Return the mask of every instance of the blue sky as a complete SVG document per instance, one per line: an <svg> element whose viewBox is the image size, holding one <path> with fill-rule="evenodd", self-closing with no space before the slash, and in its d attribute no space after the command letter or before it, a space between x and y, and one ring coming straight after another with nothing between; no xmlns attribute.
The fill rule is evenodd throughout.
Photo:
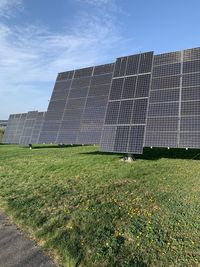
<svg viewBox="0 0 200 267"><path fill-rule="evenodd" d="M157 54L200 46L200 1L195 0L187 1L173 0L163 1L153 0L149 1L141 0L56 0L0 0L0 119L7 119L10 113L19 113L34 110L43 111L47 109L48 104L57 74L59 72L82 67L115 61L116 57L152 50Z"/></svg>

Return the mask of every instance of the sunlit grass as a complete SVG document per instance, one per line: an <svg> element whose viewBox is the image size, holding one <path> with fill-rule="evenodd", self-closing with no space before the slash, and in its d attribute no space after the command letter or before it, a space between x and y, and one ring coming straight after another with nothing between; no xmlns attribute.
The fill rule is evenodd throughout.
<svg viewBox="0 0 200 267"><path fill-rule="evenodd" d="M0 126L0 143L1 143L3 139L4 131L5 131L3 127L2 129Z"/></svg>
<svg viewBox="0 0 200 267"><path fill-rule="evenodd" d="M64 266L178 266L197 266L200 262L200 167L199 163L200 155L198 150L184 150L146 149L143 156L138 156L137 161L132 164L120 162L121 155L114 154L98 153L98 147L70 147L60 148L54 147L40 148L31 150L16 146L0 145L0 203L3 209L36 238L44 247L48 251L52 252Z"/></svg>

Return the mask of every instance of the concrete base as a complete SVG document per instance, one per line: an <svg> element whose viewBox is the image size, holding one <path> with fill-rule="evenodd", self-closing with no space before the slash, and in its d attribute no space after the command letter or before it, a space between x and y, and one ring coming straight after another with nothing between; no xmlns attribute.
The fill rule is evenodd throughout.
<svg viewBox="0 0 200 267"><path fill-rule="evenodd" d="M121 161L129 163L132 163L136 161L136 160L133 156L133 154L127 154L129 155L120 160Z"/></svg>

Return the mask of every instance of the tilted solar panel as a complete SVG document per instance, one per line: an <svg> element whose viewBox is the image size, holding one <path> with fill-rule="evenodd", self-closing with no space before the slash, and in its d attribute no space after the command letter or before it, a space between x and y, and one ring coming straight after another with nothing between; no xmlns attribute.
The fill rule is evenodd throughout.
<svg viewBox="0 0 200 267"><path fill-rule="evenodd" d="M174 52L154 56L153 70L151 87L149 100L147 120L145 146L162 147L177 147L178 137L179 110L180 91L181 81L181 52Z"/></svg>
<svg viewBox="0 0 200 267"><path fill-rule="evenodd" d="M182 75L183 73L182 80L181 94L180 105L180 133L178 147L189 148L200 148L200 130L199 132L200 125L200 94L199 90L200 86L200 48L192 48L194 49L183 50Z"/></svg>
<svg viewBox="0 0 200 267"><path fill-rule="evenodd" d="M8 122L4 135L3 139L3 143L14 144L19 144L20 138L22 134L23 129L27 113L23 113L21 114L11 114L9 118Z"/></svg>
<svg viewBox="0 0 200 267"><path fill-rule="evenodd" d="M23 129L19 142L20 145L27 145L31 144L31 140L33 132L35 125L36 120L38 113L38 111L32 111L28 112L26 117Z"/></svg>
<svg viewBox="0 0 200 267"><path fill-rule="evenodd" d="M9 118L7 127L4 135L3 142L3 143L16 144L26 145L31 144L37 144L42 125L43 125L44 120L45 112L31 111L27 113L15 114L11 114Z"/></svg>
<svg viewBox="0 0 200 267"><path fill-rule="evenodd" d="M54 88L45 119L39 139L39 143L88 144L98 144L100 140L108 97L114 64L108 64L86 68L59 74Z"/></svg>
<svg viewBox="0 0 200 267"><path fill-rule="evenodd" d="M153 71L148 110L145 144L146 146L159 147L178 147L183 148L187 147L196 148L200 148L200 134L199 130L200 120L200 48L195 48L182 51L158 55L154 56Z"/></svg>
<svg viewBox="0 0 200 267"><path fill-rule="evenodd" d="M146 116L148 101L151 80L151 76L153 57L153 52L147 52L149 53L144 53L127 57L118 58L116 62L107 108L101 142L100 150L103 151L127 153L141 154L143 150L143 145L145 132Z"/></svg>
<svg viewBox="0 0 200 267"><path fill-rule="evenodd" d="M38 144L39 142L39 136L43 125L46 112L37 112L36 119L35 117L35 122L33 127L31 137L29 142L31 143L29 144Z"/></svg>

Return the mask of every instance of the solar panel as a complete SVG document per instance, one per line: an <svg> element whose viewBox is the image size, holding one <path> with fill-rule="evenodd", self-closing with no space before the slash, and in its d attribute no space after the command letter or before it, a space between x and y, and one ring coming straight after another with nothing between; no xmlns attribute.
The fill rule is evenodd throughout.
<svg viewBox="0 0 200 267"><path fill-rule="evenodd" d="M151 80L151 76L153 57L153 52L150 52L117 59L116 63L108 102L103 131L102 134L100 151L128 153L141 154L143 150L144 135L145 133L146 116L148 101Z"/></svg>
<svg viewBox="0 0 200 267"><path fill-rule="evenodd" d="M146 146L163 147L178 147L182 148L186 147L199 148L200 146L199 130L200 120L200 48L181 51L154 56L153 72L148 109L145 143Z"/></svg>
<svg viewBox="0 0 200 267"><path fill-rule="evenodd" d="M13 132L11 131L12 127L11 126L13 122L14 116L15 116L14 114L10 114L8 121L7 126L5 130L2 142L6 144L7 143L12 143L11 139L12 140L11 134Z"/></svg>
<svg viewBox="0 0 200 267"><path fill-rule="evenodd" d="M12 144L19 144L19 142L23 129L27 113L23 113L21 114L11 114L9 117L8 123L5 131L3 139L3 143Z"/></svg>
<svg viewBox="0 0 200 267"><path fill-rule="evenodd" d="M36 116L35 122L33 127L32 134L30 139L30 143L33 144L38 144L39 142L39 136L43 125L46 112L38 112Z"/></svg>
<svg viewBox="0 0 200 267"><path fill-rule="evenodd" d="M200 106L199 108L200 100L200 94L199 90L200 86L200 48L195 48L191 49L185 50L183 52L183 67L182 65L183 72L182 85L181 89L180 110L180 122L179 141L178 146L184 148L186 147L191 148L200 148L200 133L199 129L200 123Z"/></svg>
<svg viewBox="0 0 200 267"><path fill-rule="evenodd" d="M145 144L146 146L161 147L177 147L178 143L178 133L179 115L180 111L179 106L180 92L181 82L181 71L182 67L181 58L181 52L174 52L154 56L153 70L151 87L149 100L146 131Z"/></svg>
<svg viewBox="0 0 200 267"><path fill-rule="evenodd" d="M41 131L39 135L38 143L42 143L41 144L45 143L47 144L56 143L57 138L59 129L61 125L61 121L64 115L64 110L66 103L67 99L68 99L73 78L74 74L75 71L66 71L68 72L63 72L58 74L53 91L51 97L47 111L44 118L44 122L42 126Z"/></svg>
<svg viewBox="0 0 200 267"><path fill-rule="evenodd" d="M53 143L76 144L98 144L100 140L107 103L114 65L112 63L98 66L75 70L72 76L72 72L66 72L58 74L56 82L42 128L42 129L39 139L39 143Z"/></svg>
<svg viewBox="0 0 200 267"><path fill-rule="evenodd" d="M19 142L20 145L27 145L31 143L31 140L34 127L35 127L35 123L38 113L37 111L32 111L28 112L25 120L23 129Z"/></svg>

